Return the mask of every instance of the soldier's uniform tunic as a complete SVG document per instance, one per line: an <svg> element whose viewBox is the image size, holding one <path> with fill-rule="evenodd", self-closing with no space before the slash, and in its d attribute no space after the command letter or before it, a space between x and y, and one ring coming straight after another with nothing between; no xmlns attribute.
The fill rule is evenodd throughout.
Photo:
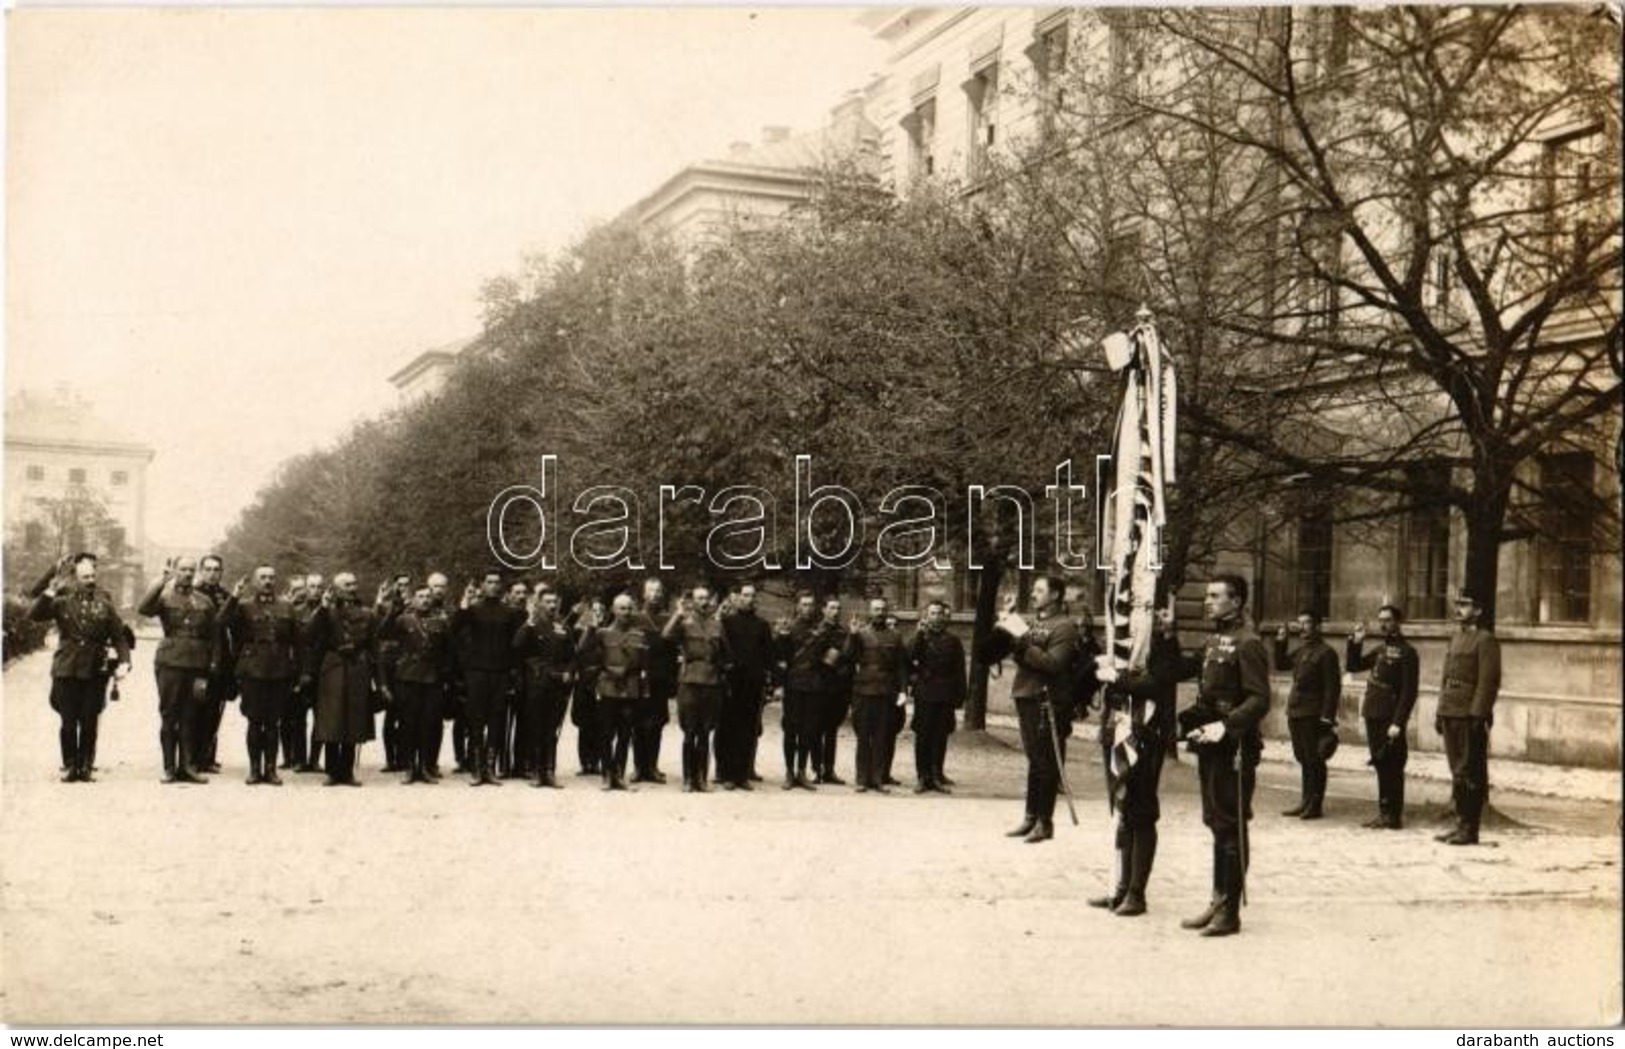
<svg viewBox="0 0 1625 1049"><path fill-rule="evenodd" d="M823 758L823 720L843 682L839 667L846 637L839 624L825 621L816 615L795 620L779 639L780 661L783 667L784 691L781 726L784 738L784 754L787 776L794 777L804 774L810 761L823 781L825 769Z"/></svg>
<svg viewBox="0 0 1625 1049"><path fill-rule="evenodd" d="M513 663L513 638L524 621L524 613L505 604L498 598L483 598L453 614L451 628L454 645L465 688L464 700L476 775L481 780L494 779L497 752L502 748L507 722L506 702Z"/></svg>
<svg viewBox="0 0 1625 1049"><path fill-rule="evenodd" d="M1407 726L1417 698L1419 683L1419 657L1414 647L1398 633L1393 636L1379 639L1379 646L1368 656L1351 637L1346 646L1345 663L1347 671L1352 674L1369 670L1362 709L1369 752L1377 775L1379 818L1383 825L1396 829L1402 826L1404 805L1404 772L1408 758ZM1388 730L1390 726L1398 726L1400 733L1390 740Z"/></svg>
<svg viewBox="0 0 1625 1049"><path fill-rule="evenodd" d="M45 594L55 573L53 568L33 589L34 600L29 613L32 620L54 622L59 636L52 660L50 704L60 716L59 745L68 778L88 781L95 750L99 715L105 704L107 678L106 657L109 646L117 652L117 661L127 666L131 660L126 629L107 592L73 585L72 589L50 597Z"/></svg>
<svg viewBox="0 0 1625 1049"><path fill-rule="evenodd" d="M222 628L236 654L235 678L240 694L240 711L248 722L246 740L251 782L275 781L276 757L283 720L289 716L292 689L300 668L300 623L292 604L270 595L256 595L244 600L229 596L222 612Z"/></svg>
<svg viewBox="0 0 1625 1049"><path fill-rule="evenodd" d="M283 767L290 767L302 772L315 771L320 750L314 741L314 724L310 725L307 733L307 720L314 710L314 690L312 685L301 680L290 697L288 714L283 721L282 737L285 760ZM301 651L299 659L301 668L308 662L304 648L310 622L320 607L319 597L304 595L290 602L298 622Z"/></svg>
<svg viewBox="0 0 1625 1049"><path fill-rule="evenodd" d="M1260 725L1270 706L1269 656L1256 632L1238 617L1217 621L1200 657L1182 658L1180 678L1199 677L1200 685L1194 712L1224 722L1225 736L1218 742L1197 747L1203 821L1213 835L1214 908L1195 927L1206 926L1220 915L1239 926L1239 902L1246 870L1241 848L1242 820L1251 818L1256 769L1263 747Z"/></svg>
<svg viewBox="0 0 1625 1049"><path fill-rule="evenodd" d="M662 636L662 626L669 613L669 605L663 604L644 606L634 617L632 622L645 632L646 676L641 693L633 703L632 749L634 772L633 781L654 781L664 778L658 767L664 726L670 721L670 703L678 691L677 647Z"/></svg>
<svg viewBox="0 0 1625 1049"><path fill-rule="evenodd" d="M576 661L576 643L574 634L552 616L540 616L533 622L528 622L520 628L515 637L516 656L523 669L525 685L524 715L519 722L527 728L528 737L522 742L535 783L540 786L556 786L557 742L569 702Z"/></svg>
<svg viewBox="0 0 1625 1049"><path fill-rule="evenodd" d="M1288 726L1294 757L1301 769L1301 798L1298 808L1288 811L1288 815L1319 816L1327 786L1327 765L1319 750L1321 725L1335 722L1341 693L1341 672L1335 652L1321 639L1307 640L1289 654L1286 641L1277 638L1274 642L1274 666L1277 671L1291 671L1292 683L1287 709Z"/></svg>
<svg viewBox="0 0 1625 1049"><path fill-rule="evenodd" d="M625 627L613 622L605 627L590 629L583 643L583 662L595 667L602 748L600 760L606 787L621 788L625 786L625 769L634 726L634 709L645 693L649 654L647 630L635 623Z"/></svg>
<svg viewBox="0 0 1625 1049"><path fill-rule="evenodd" d="M424 611L392 606L381 627L380 637L394 645L393 696L392 711L397 711L400 719L397 759L414 783L430 779L440 746L446 685L451 671L450 618L434 608Z"/></svg>
<svg viewBox="0 0 1625 1049"><path fill-rule="evenodd" d="M922 627L915 631L909 647L910 676L913 684L914 712L912 727L915 735L915 762L917 779L921 787L942 788L943 767L948 736L954 729L955 711L964 704L966 692L966 656L963 643L945 628Z"/></svg>
<svg viewBox="0 0 1625 1049"><path fill-rule="evenodd" d="M772 627L753 610L738 610L722 616L721 623L731 662L726 671L727 690L724 694L716 728L717 779L726 782L747 783L754 768L764 702L773 675L776 652Z"/></svg>
<svg viewBox="0 0 1625 1049"><path fill-rule="evenodd" d="M217 670L218 621L215 603L192 586L183 588L163 581L153 586L138 607L139 614L160 619L165 635L155 654L155 671L159 694L160 740L166 774L186 778L196 775L195 748L199 736L198 721L206 702L209 677Z"/></svg>
<svg viewBox="0 0 1625 1049"><path fill-rule="evenodd" d="M686 614L669 621L663 632L665 639L675 644L680 660L677 704L679 724L683 734L683 776L685 784L701 790L709 779L711 733L716 730L724 701L725 675L731 665L723 625L717 618Z"/></svg>
<svg viewBox="0 0 1625 1049"><path fill-rule="evenodd" d="M1011 691L1016 705L1022 742L1028 765L1025 814L1047 827L1052 821L1061 778L1060 762L1065 762L1066 739L1070 732L1070 673L1078 640L1077 624L1058 609L1040 611L1024 637L1012 641L1010 650L1018 667Z"/></svg>
<svg viewBox="0 0 1625 1049"><path fill-rule="evenodd" d="M238 685L233 672L236 661L236 654L231 636L222 633L216 659L217 670L210 675L204 705L198 720L199 734L195 750L201 767L214 771L218 771L218 734L222 723L225 706L238 695ZM230 594L217 583L200 583L194 588L215 603L217 617L223 613Z"/></svg>
<svg viewBox="0 0 1625 1049"><path fill-rule="evenodd" d="M1498 642L1491 631L1469 624L1452 636L1446 654L1437 711L1451 773L1453 799L1461 829L1476 839L1488 789L1487 753L1489 728L1500 686L1501 662Z"/></svg>
<svg viewBox="0 0 1625 1049"><path fill-rule="evenodd" d="M853 667L853 719L856 732L855 781L858 789L883 790L884 771L891 761L887 752L890 722L899 694L907 688L909 670L907 649L899 632L882 621L874 621L848 635L846 657Z"/></svg>

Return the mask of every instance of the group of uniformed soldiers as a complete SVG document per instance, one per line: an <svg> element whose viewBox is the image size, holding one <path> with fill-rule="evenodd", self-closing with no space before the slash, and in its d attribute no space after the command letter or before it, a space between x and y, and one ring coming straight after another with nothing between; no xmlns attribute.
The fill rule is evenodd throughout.
<svg viewBox="0 0 1625 1049"><path fill-rule="evenodd" d="M785 790L845 783L836 773L837 736L850 711L857 738L857 790L886 791L909 696L915 701L917 792L947 792L946 745L964 696L967 671L963 646L947 629L947 607L935 601L907 643L883 598L871 602L867 621L842 624L840 600L801 593L793 616L772 624L756 613L756 587L741 585L721 603L710 586L696 586L671 607L661 579L646 579L639 602L623 592L609 604L587 601L565 615L557 591L488 573L453 606L444 573L431 573L421 588L397 575L365 603L353 573L298 576L282 591L274 567L262 564L228 591L219 585L223 564L213 556L173 560L141 599L137 611L158 621L164 633L154 658L165 782L198 783L220 768L215 759L221 708L241 696L251 784L281 785L278 768L326 773L328 785L357 785L356 748L373 738L380 712L386 771L405 772L404 783L439 781L445 721L451 721L456 768L481 786L527 777L534 786L558 788L557 742L567 713L574 712L582 775L602 775L604 790L667 781L659 766L661 738L674 699L681 733L684 790L706 792L714 779L730 790L752 790L764 705L783 700ZM95 556L84 554L59 562L36 586L35 618L56 620L61 638L53 678L52 704L63 713L64 779L89 779L96 723L109 679L127 673L132 638L106 594L94 587Z"/></svg>
<svg viewBox="0 0 1625 1049"><path fill-rule="evenodd" d="M479 786L525 776L537 787L557 787L557 741L568 710L578 728L581 774L602 776L604 790L627 790L630 755L634 782L665 782L657 760L672 698L681 730L684 790L706 792L713 775L729 789L751 790L764 705L782 699L784 790L844 783L835 773L837 732L849 715L856 735L855 789L886 792L908 701L913 698L917 792L949 792L945 747L966 692L966 656L941 601L931 601L907 642L883 598L870 601L867 620L842 625L840 600L799 593L794 615L772 625L755 613L756 588L741 585L720 604L711 586L696 586L670 608L660 579L646 580L640 604L627 592L562 613L559 593L487 574L452 607L446 575L434 572L420 588L398 575L364 603L354 573L298 577L280 594L274 567L262 565L228 592L219 585L223 564L214 557L173 561L137 607L165 631L155 657L165 781L198 783L214 763L221 706L241 695L252 784L276 784L279 740L290 768L311 772L323 747L328 785L355 785L356 748L374 737L375 715L384 710L385 771L405 771L407 783L438 781L444 721L451 720L457 765ZM1276 635L1273 660L1244 614L1249 590L1243 578L1220 574L1207 585L1203 610L1214 627L1199 655L1182 651L1171 613L1160 613L1144 673L1118 676L1098 654L1089 624L1065 613L1063 579L1044 576L1031 586L1031 622L1007 610L977 652L986 664L1016 663L1012 692L1028 767L1024 820L1010 834L1032 844L1050 839L1072 720L1102 694L1100 739L1116 826L1117 886L1091 903L1125 916L1141 915L1157 845L1158 787L1165 752L1181 739L1197 753L1203 820L1213 836L1213 898L1203 913L1181 924L1213 936L1237 932L1248 859L1247 827L1270 695L1270 664L1293 675L1286 719L1303 780L1300 802L1284 814L1306 820L1322 818L1342 675L1312 613L1297 617L1303 644L1288 652L1286 627ZM33 617L58 625L50 703L60 714L64 781L89 781L106 685L128 673L133 637L95 581L95 556L83 553L55 565L34 588ZM1487 742L1500 680L1499 649L1472 594L1462 592L1446 657L1436 723L1451 768L1456 826L1437 838L1452 845L1475 845L1487 792ZM1382 644L1367 653L1363 623L1349 637L1343 664L1349 673L1369 672L1362 715L1378 788L1378 812L1366 827L1402 828L1407 722L1416 702L1420 661L1402 632L1403 610L1387 603L1376 614ZM1177 684L1198 679L1197 702L1175 716ZM306 712L315 714L306 750Z"/></svg>
<svg viewBox="0 0 1625 1049"><path fill-rule="evenodd" d="M1206 587L1203 609L1213 628L1198 655L1183 652L1171 613L1159 613L1144 672L1119 676L1098 653L1087 618L1073 621L1062 609L1063 580L1041 576L1031 587L1031 621L1006 612L977 652L986 663L1012 658L1018 667L1012 689L1029 767L1025 817L1009 834L1032 844L1052 838L1057 791L1064 786L1065 746L1073 719L1101 693L1100 745L1116 827L1116 886L1089 903L1122 916L1142 915L1158 840L1159 784L1165 754L1182 739L1197 755L1203 822L1212 835L1213 898L1201 913L1180 923L1209 937L1238 933L1249 854L1247 828L1263 741L1260 727L1269 710L1271 656L1246 618L1247 582L1236 575L1218 575ZM1476 845L1487 791L1487 741L1500 679L1499 651L1494 635L1479 625L1483 607L1465 590L1455 603L1458 627L1447 650L1435 730L1443 738L1451 774L1456 825L1435 838L1450 845ZM1361 714L1378 783L1378 813L1364 826L1398 830L1403 824L1406 727L1417 698L1419 664L1415 648L1402 636L1403 610L1387 603L1377 613L1382 645L1367 653L1363 622L1350 634L1343 663L1349 673L1369 672ZM1286 718L1303 781L1302 799L1284 815L1312 820L1323 817L1328 758L1333 751L1342 670L1320 636L1320 618L1306 613L1297 618L1305 642L1289 653L1285 626L1277 634L1273 663L1293 676ZM1175 715L1176 685L1192 678L1199 682L1196 703Z"/></svg>

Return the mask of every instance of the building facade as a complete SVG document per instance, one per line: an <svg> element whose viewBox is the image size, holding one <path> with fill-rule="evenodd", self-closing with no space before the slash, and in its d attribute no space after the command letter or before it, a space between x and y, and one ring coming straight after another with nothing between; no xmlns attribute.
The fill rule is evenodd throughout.
<svg viewBox="0 0 1625 1049"><path fill-rule="evenodd" d="M1499 554L1497 632L1506 668L1491 742L1495 754L1545 761L1617 767L1621 757L1621 563L1618 548L1620 413L1617 408L1583 430L1562 435L1517 476L1522 496ZM947 180L971 194L996 160L1047 140L1067 112L1088 111L1092 100L1066 97L1092 78L1147 83L1163 73L1138 48L1139 17L1129 9L1037 8L903 8L865 15L868 27L890 47L886 73L872 109L880 131L880 175L902 194L921 179ZM1302 491L1236 519L1217 561L1190 572L1235 571L1252 583L1254 616L1269 629L1307 609L1327 617L1327 633L1338 646L1356 622L1373 620L1378 606L1389 601L1405 606L1423 661L1422 699L1412 727L1414 744L1437 749L1432 723L1453 602L1464 575L1467 530L1460 514L1445 505L1418 507L1375 501L1358 514ZM1583 186L1614 128L1568 114L1538 135L1530 169ZM1300 58L1322 75L1348 59L1348 8L1303 10ZM1620 308L1618 284L1604 290L1590 316L1554 316L1537 353L1558 353L1600 343ZM963 614L974 591L968 580L949 573L896 579L893 593L903 607L913 607L928 594L945 594ZM1358 432L1378 429L1382 405L1361 406L1357 383L1333 376L1347 387L1334 420ZM1445 311L1462 295L1446 262L1429 275L1434 306ZM1343 724L1358 728L1359 682L1347 683ZM1291 266L1283 267L1283 303L1314 289L1287 285ZM1088 580L1078 599L1097 606L1098 580ZM1449 466L1417 467L1436 471L1440 487L1455 481ZM1185 615L1199 608L1192 591L1180 604Z"/></svg>
<svg viewBox="0 0 1625 1049"><path fill-rule="evenodd" d="M92 406L65 388L47 395L24 391L7 399L5 442L5 566L10 587L29 586L46 567L62 556L86 549L100 558L100 582L122 605L133 605L143 576L146 548L147 470L155 455L153 448L113 431L95 417Z"/></svg>

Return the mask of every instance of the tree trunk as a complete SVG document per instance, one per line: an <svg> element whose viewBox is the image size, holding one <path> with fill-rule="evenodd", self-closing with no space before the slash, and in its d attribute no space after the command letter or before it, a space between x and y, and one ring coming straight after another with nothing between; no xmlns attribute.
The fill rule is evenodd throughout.
<svg viewBox="0 0 1625 1049"><path fill-rule="evenodd" d="M1496 620L1500 544L1510 500L1511 471L1493 466L1480 465L1475 467L1474 485L1468 507L1465 513L1466 549L1461 587L1472 594L1482 611L1481 626L1492 630Z"/></svg>
<svg viewBox="0 0 1625 1049"><path fill-rule="evenodd" d="M997 609L998 590L1003 571L1003 557L993 557L978 571L969 686L965 709L965 728L975 730L986 729L987 699L989 676L989 667L977 658L975 642L991 633Z"/></svg>

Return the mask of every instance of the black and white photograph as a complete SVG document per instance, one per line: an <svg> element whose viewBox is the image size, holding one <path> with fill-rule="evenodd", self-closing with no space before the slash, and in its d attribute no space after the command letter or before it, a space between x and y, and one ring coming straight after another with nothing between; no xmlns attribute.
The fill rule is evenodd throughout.
<svg viewBox="0 0 1625 1049"><path fill-rule="evenodd" d="M15 1028L837 1028L1366 1029L1575 1033L1625 1023L1622 839L1622 8L1591 5L779 7L10 6L5 18L4 662L0 733L0 1024Z"/></svg>

